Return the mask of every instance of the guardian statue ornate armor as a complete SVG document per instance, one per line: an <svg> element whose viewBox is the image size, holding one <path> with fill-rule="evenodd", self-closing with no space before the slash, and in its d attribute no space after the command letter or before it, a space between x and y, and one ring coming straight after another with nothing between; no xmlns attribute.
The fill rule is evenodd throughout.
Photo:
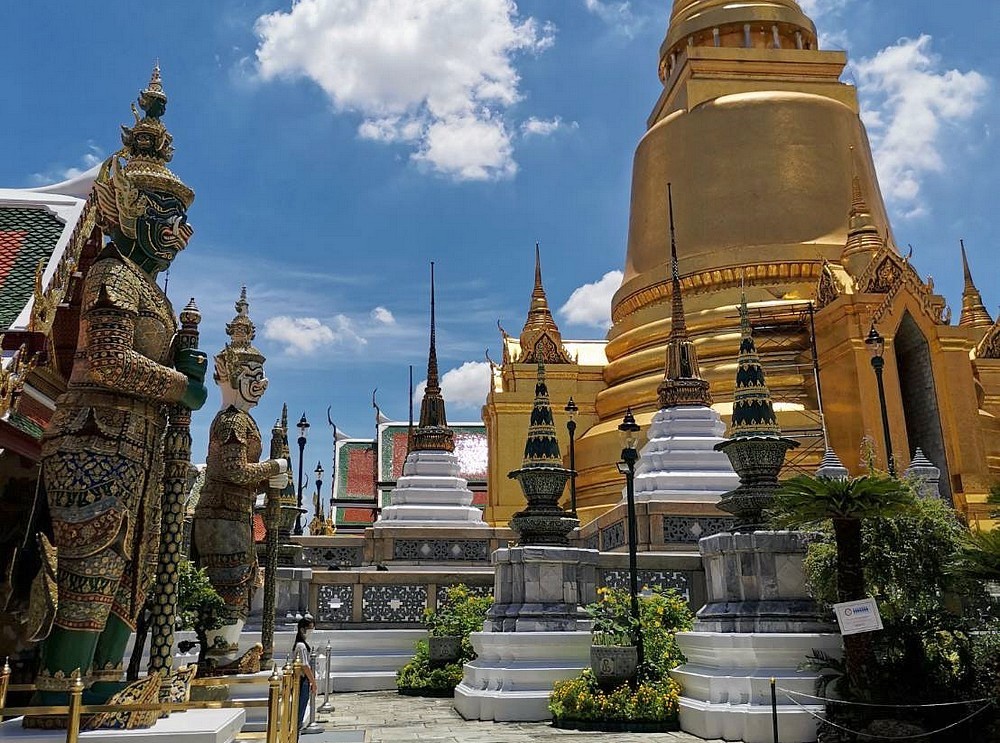
<svg viewBox="0 0 1000 743"><path fill-rule="evenodd" d="M268 385L263 368L265 357L251 344L255 337L255 327L248 314L245 287L236 305L236 317L225 329L231 340L215 358L214 379L222 393L222 408L211 425L205 480L195 510L192 537L192 554L197 565L204 568L213 586L226 603L220 627L207 633L209 645L204 658L207 672L251 672L259 669L261 645L251 649L241 658L237 658L239 636L248 615L252 598L260 583L252 525L256 497L265 487L284 488L287 483L287 462L278 458L259 462L262 450L261 433L249 411L258 404Z"/></svg>

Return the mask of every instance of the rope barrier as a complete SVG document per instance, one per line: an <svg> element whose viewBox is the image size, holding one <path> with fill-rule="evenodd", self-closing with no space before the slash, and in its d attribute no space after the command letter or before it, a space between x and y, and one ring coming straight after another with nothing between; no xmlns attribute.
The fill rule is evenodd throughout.
<svg viewBox="0 0 1000 743"><path fill-rule="evenodd" d="M992 699L982 707L963 718L940 729L920 734L900 736L878 736L883 740L916 740L926 738L944 732L967 722L993 705ZM821 722L848 733L857 736L865 733L862 731L857 731L831 721L812 711L790 696L790 701L808 714Z"/></svg>
<svg viewBox="0 0 1000 743"><path fill-rule="evenodd" d="M975 704L982 703L993 703L992 698L985 698L952 702L917 704L884 704L857 702L827 698L790 690L778 687L778 690L787 695L792 695L824 702L828 704L837 704L862 707L911 709L920 708L934 708Z"/></svg>

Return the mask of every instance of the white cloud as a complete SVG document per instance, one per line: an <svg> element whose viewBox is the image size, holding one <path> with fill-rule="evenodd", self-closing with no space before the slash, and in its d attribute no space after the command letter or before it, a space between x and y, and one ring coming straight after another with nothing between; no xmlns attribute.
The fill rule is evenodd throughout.
<svg viewBox="0 0 1000 743"><path fill-rule="evenodd" d="M585 8L610 26L626 36L631 37L650 19L644 17L637 16L633 10L632 3L626 0L583 0Z"/></svg>
<svg viewBox="0 0 1000 743"><path fill-rule="evenodd" d="M332 319L332 327L313 317L302 317L278 316L270 318L265 322L264 335L266 339L285 344L284 352L291 355L309 355L322 348L338 342L364 346L368 341L358 334L351 319L340 313Z"/></svg>
<svg viewBox="0 0 1000 743"><path fill-rule="evenodd" d="M491 380L491 368L488 362L467 362L444 373L440 382L444 399L448 408L472 410L478 411L485 402ZM414 392L414 404L419 405L426 387L426 379L417 386Z"/></svg>
<svg viewBox="0 0 1000 743"><path fill-rule="evenodd" d="M529 117L521 126L521 131L523 136L541 136L543 137L551 135L562 129L576 129L580 127L576 121L565 123L561 117L557 116L551 119L540 119L536 117Z"/></svg>
<svg viewBox="0 0 1000 743"><path fill-rule="evenodd" d="M943 131L969 120L980 108L989 89L988 79L975 70L965 72L945 69L940 57L931 51L932 38L926 34L916 39L905 38L854 65L863 104L863 116L872 139L880 182L889 202L901 210L904 216L916 216L926 212L921 196L921 187L926 176L946 170L941 148L944 144Z"/></svg>
<svg viewBox="0 0 1000 743"><path fill-rule="evenodd" d="M30 178L35 185L48 185L76 178L102 163L105 159L103 150L90 142L87 150L80 159L78 166L58 166L43 173L34 173Z"/></svg>
<svg viewBox="0 0 1000 743"><path fill-rule="evenodd" d="M565 304L559 310L564 318L573 323L606 329L611 327L611 304L614 293L620 287L624 274L616 269L607 273L597 282L585 284L574 290Z"/></svg>
<svg viewBox="0 0 1000 743"><path fill-rule="evenodd" d="M377 306L371 311L370 316L372 320L381 325L394 325L396 321L394 316L390 310L382 306Z"/></svg>
<svg viewBox="0 0 1000 743"><path fill-rule="evenodd" d="M828 14L836 12L842 9L851 0L799 0L799 4L803 11L814 20L816 20Z"/></svg>
<svg viewBox="0 0 1000 743"><path fill-rule="evenodd" d="M362 138L385 143L405 143L415 147L413 159L458 180L485 180L511 177L516 171L510 133L503 120L503 112L522 97L514 58L520 53L539 53L553 44L554 27L520 15L514 0L298 0L288 12L279 11L258 17L255 29L260 41L256 54L259 77L267 81L279 77L307 77L323 88L337 112L353 112L363 117L358 132Z"/></svg>

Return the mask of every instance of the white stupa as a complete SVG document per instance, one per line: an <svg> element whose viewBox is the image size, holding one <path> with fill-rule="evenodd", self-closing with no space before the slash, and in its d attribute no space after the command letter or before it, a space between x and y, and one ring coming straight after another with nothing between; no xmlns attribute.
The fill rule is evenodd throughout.
<svg viewBox="0 0 1000 743"><path fill-rule="evenodd" d="M635 477L635 498L637 502L696 503L716 504L722 494L738 487L739 479L725 454L714 449L724 438L726 427L719 414L712 408L708 381L701 379L695 347L688 336L681 293L671 200L670 215L672 274L672 304L671 331L668 343L665 376L658 389L660 409L652 419L648 442L641 450ZM687 509L681 506L671 510L683 514Z"/></svg>
<svg viewBox="0 0 1000 743"><path fill-rule="evenodd" d="M434 268L431 263L431 300L430 341L427 382L421 404L419 423L412 436L402 475L390 495L391 504L383 509L373 528L398 527L433 527L488 528L480 509L472 505L473 497L465 479L460 476L460 464L454 452L454 433L447 425L444 400L441 393L436 355L435 328Z"/></svg>

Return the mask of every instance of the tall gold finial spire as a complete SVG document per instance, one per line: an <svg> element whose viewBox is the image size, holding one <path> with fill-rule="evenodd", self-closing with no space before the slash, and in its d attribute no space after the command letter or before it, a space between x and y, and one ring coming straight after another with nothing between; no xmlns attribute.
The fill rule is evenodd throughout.
<svg viewBox="0 0 1000 743"><path fill-rule="evenodd" d="M989 328L993 326L993 321L988 311L984 306L981 295L973 280L964 244L964 240L960 240L960 244L964 275L964 286L962 298L962 309L959 323L959 327L966 327Z"/></svg>
<svg viewBox="0 0 1000 743"><path fill-rule="evenodd" d="M430 336L426 385L421 404L419 423L413 437L413 450L422 451L435 450L454 451L454 433L447 425L445 403L441 391L436 350L436 335L434 263L431 261L430 298Z"/></svg>
<svg viewBox="0 0 1000 743"><path fill-rule="evenodd" d="M852 193L848 237L841 255L841 263L851 276L858 277L883 246L883 240L876 225L864 194L860 177L857 171L857 162L853 146L851 146L854 174L852 178Z"/></svg>
<svg viewBox="0 0 1000 743"><path fill-rule="evenodd" d="M684 406L711 406L711 398L708 381L701 379L696 350L688 335L681 291L672 198L672 185L668 182L668 202L672 273L672 300L671 331L667 346L665 375L657 390L660 408Z"/></svg>
<svg viewBox="0 0 1000 743"><path fill-rule="evenodd" d="M539 243L535 244L535 271L534 284L527 318L520 336L521 356L518 363L532 363L563 364L572 363L562 344L561 335L550 310L542 281Z"/></svg>

